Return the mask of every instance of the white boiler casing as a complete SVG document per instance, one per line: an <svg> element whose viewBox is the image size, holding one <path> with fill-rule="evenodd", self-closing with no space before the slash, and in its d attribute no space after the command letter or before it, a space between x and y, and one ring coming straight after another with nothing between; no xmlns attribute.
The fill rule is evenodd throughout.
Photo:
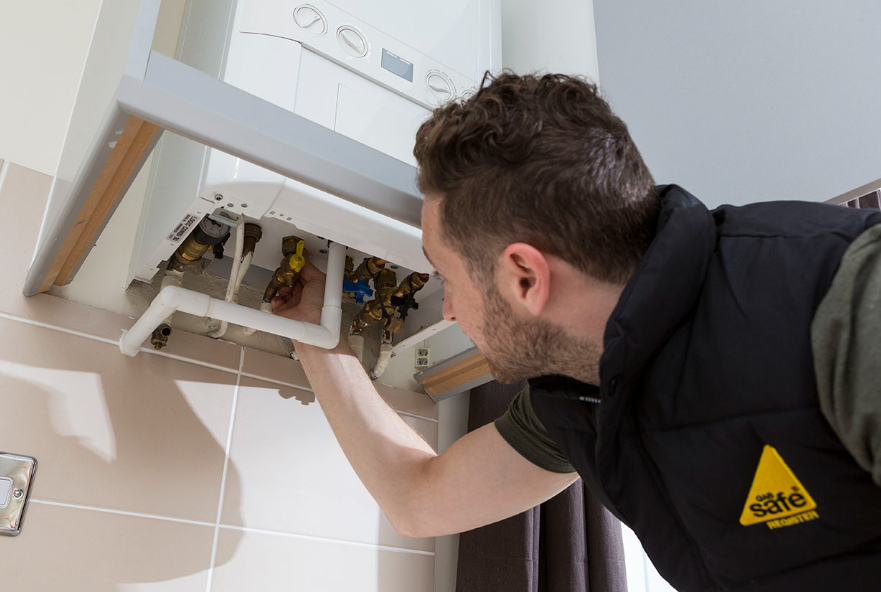
<svg viewBox="0 0 881 592"><path fill-rule="evenodd" d="M182 61L257 96L414 166L412 154L415 132L434 107L475 90L485 72L501 66L500 0L453 0L421 2L402 0L312 0L307 3L267 0L192 0L187 8L178 56ZM149 282L197 221L220 205L235 210L261 225L265 234L254 256L253 265L273 270L279 263L281 237L292 234L303 236L319 268L324 238L349 246L351 256L376 255L400 266L399 276L408 271L431 271L422 251L420 230L224 153L169 133L159 144L129 277ZM419 295L422 301L440 288L434 278Z"/></svg>

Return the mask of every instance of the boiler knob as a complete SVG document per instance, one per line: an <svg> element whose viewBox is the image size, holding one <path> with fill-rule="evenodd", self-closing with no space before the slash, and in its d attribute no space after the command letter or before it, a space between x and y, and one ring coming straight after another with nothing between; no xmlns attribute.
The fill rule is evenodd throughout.
<svg viewBox="0 0 881 592"><path fill-rule="evenodd" d="M439 103L443 103L451 99L455 96L455 89L451 80L444 74L438 71L432 71L427 74L426 79L426 83L429 90L432 95Z"/></svg>
<svg viewBox="0 0 881 592"><path fill-rule="evenodd" d="M295 22L299 27L308 31L318 36L324 35L327 30L327 23L325 17L318 9L311 5L307 4L303 4L295 8L293 15Z"/></svg>
<svg viewBox="0 0 881 592"><path fill-rule="evenodd" d="M368 52L368 43L366 38L360 31L349 25L343 25L337 31L337 40L342 49L349 55L356 58L364 57Z"/></svg>

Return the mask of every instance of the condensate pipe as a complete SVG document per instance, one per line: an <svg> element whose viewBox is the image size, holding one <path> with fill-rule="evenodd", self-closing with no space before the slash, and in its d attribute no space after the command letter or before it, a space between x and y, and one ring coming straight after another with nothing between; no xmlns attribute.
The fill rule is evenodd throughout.
<svg viewBox="0 0 881 592"><path fill-rule="evenodd" d="M124 332L120 340L120 351L129 356L136 356L143 342L161 322L173 312L178 311L202 317L208 317L292 339L299 342L327 349L335 348L339 341L341 328L341 302L346 246L331 242L329 249L326 286L320 325L293 320L240 305L213 298L204 294L174 286L164 288L130 330Z"/></svg>

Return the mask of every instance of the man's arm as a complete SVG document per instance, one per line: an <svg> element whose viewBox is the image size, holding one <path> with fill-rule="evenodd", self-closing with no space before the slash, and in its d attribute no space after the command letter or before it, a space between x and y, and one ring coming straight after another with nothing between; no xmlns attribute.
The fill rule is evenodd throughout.
<svg viewBox="0 0 881 592"><path fill-rule="evenodd" d="M811 329L812 345L821 409L832 428L860 466L871 473L876 484L881 485L881 347L881 305L881 224L867 230L852 243L843 257L839 268L828 291L815 314Z"/></svg>
<svg viewBox="0 0 881 592"><path fill-rule="evenodd" d="M361 480L400 534L413 537L429 537L465 531L515 515L556 495L577 479L576 473L556 473L540 468L524 458L503 439L492 423L464 436L442 455L437 455L425 441L405 423L377 392L360 363L344 342L333 351L295 343L295 348L315 394L347 458ZM323 299L324 276L310 264L303 269L301 280L294 289L283 289L281 298L275 301L276 314L317 323Z"/></svg>
<svg viewBox="0 0 881 592"><path fill-rule="evenodd" d="M297 351L318 400L347 458L368 490L384 511L397 531L404 536L427 537L462 532L515 515L537 505L562 491L578 478L576 473L554 473L540 468L524 458L503 439L492 423L462 437L440 456L390 408L376 391L357 359L342 347L330 352L297 344Z"/></svg>

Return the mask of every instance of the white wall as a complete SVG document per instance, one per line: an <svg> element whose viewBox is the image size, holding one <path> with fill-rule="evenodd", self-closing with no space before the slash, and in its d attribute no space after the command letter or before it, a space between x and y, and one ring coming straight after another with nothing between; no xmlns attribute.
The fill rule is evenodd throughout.
<svg viewBox="0 0 881 592"><path fill-rule="evenodd" d="M503 66L521 74L540 70L571 74L581 74L598 83L599 77L594 21L593 0L503 0L502 24Z"/></svg>
<svg viewBox="0 0 881 592"><path fill-rule="evenodd" d="M881 110L877 107L881 84L878 38L881 4L876 0L830 2L823 0L776 0L772 2L688 1L595 0L599 63L603 74L603 89L613 108L624 119L658 183L679 183L709 205L783 199L826 200L881 177Z"/></svg>
<svg viewBox="0 0 881 592"><path fill-rule="evenodd" d="M0 54L3 58L0 98L0 158L47 174L54 175L101 0L56 0L35 2L29 1L4 0L0 5Z"/></svg>

